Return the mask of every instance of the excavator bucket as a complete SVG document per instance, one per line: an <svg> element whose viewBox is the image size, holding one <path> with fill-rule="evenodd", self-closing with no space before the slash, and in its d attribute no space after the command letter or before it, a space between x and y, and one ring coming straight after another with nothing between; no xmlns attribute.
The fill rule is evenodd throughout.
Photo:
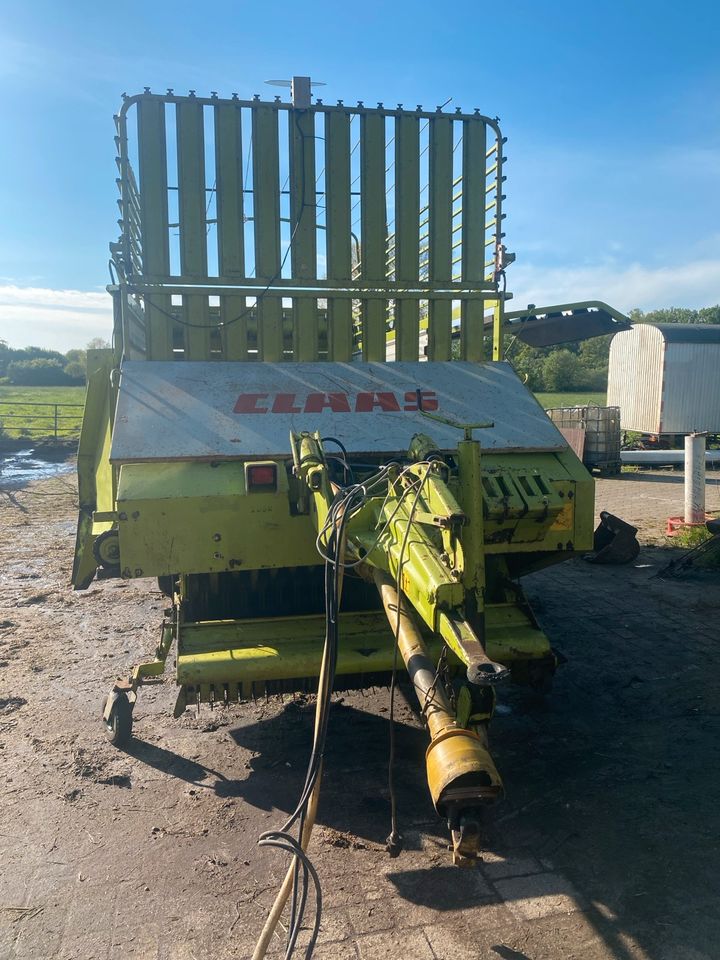
<svg viewBox="0 0 720 960"><path fill-rule="evenodd" d="M636 537L638 528L603 510L600 515L600 522L595 531L593 547L595 553L585 558L590 562L605 564L622 564L629 563L638 556L640 547Z"/></svg>

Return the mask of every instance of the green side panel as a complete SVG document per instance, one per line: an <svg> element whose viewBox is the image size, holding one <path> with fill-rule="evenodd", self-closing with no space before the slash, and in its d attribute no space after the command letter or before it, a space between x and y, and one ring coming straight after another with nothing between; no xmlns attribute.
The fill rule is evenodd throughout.
<svg viewBox="0 0 720 960"><path fill-rule="evenodd" d="M420 170L419 119L412 115L402 115L396 120L395 145L395 276L398 281L417 282L419 278ZM395 339L397 360L416 361L419 356L419 301L412 299L399 299L396 303Z"/></svg>
<svg viewBox="0 0 720 960"><path fill-rule="evenodd" d="M489 604L485 609L485 648L490 659L505 664L510 664L518 660L543 659L551 655L550 643L544 632L531 622L523 611L516 604Z"/></svg>
<svg viewBox="0 0 720 960"><path fill-rule="evenodd" d="M204 144L203 106L187 99L177 105L177 117L179 220L181 271L184 279L202 281L208 274ZM203 294L188 294L183 296L183 309L185 328L186 360L206 360L210 358L210 324L207 297Z"/></svg>
<svg viewBox="0 0 720 960"><path fill-rule="evenodd" d="M462 243L461 280L466 281L481 281L484 276L485 207L486 203L485 178L486 129L484 123L465 120L463 124L462 167ZM482 297L461 301L461 359L479 362L483 360L483 326L485 303Z"/></svg>
<svg viewBox="0 0 720 960"><path fill-rule="evenodd" d="M315 112L290 109L288 114L290 153L290 196L291 258L292 274L294 278L311 280L317 278L315 135ZM301 297L293 299L294 331L294 358L298 361L313 361L318 359L318 324L317 303L313 298Z"/></svg>
<svg viewBox="0 0 720 960"><path fill-rule="evenodd" d="M88 377L85 405L77 458L79 513L72 577L72 584L77 589L85 589L95 576L96 564L92 549L93 543L94 513L99 512L111 512L114 508L114 474L109 459L112 412L114 405L114 392L111 385L112 351L93 351L99 365Z"/></svg>
<svg viewBox="0 0 720 960"><path fill-rule="evenodd" d="M382 113L368 112L361 115L360 122L361 182L361 260L363 280L384 282L386 277L387 227L385 167L385 117ZM363 300L362 315L362 337L363 359L367 361L384 361L386 357L386 302L381 299Z"/></svg>
<svg viewBox="0 0 720 960"><path fill-rule="evenodd" d="M251 695L250 684L257 682L319 675L325 626L323 617L310 616L250 621L182 624L178 643L177 682L183 684L237 682L247 685L245 696ZM385 613L341 613L336 674L375 674L391 671L394 659L394 638ZM438 638L427 636L426 642L431 658L438 659L442 645Z"/></svg>
<svg viewBox="0 0 720 960"><path fill-rule="evenodd" d="M278 493L245 493L244 463L232 461L215 464L191 462L123 465L120 470L117 502L121 568L124 576L139 577L317 565L319 557L315 547L316 533L309 516L291 516L286 474L282 464L279 472L280 486Z"/></svg>
<svg viewBox="0 0 720 960"><path fill-rule="evenodd" d="M185 685L236 683L243 685L243 696L252 696L252 685L267 681L317 676L320 668L325 624L323 617L307 616L247 621L225 621L182 624L179 633L176 682ZM392 630L384 613L341 613L336 675L361 674L382 674L392 670L394 659L394 640ZM507 664L520 660L546 658L551 652L547 636L529 621L524 612L513 604L490 605L485 613L487 652L492 659ZM425 632L424 641L433 661L439 657L443 645L437 636ZM451 652L448 658L452 668L457 665L457 658Z"/></svg>
<svg viewBox="0 0 720 960"><path fill-rule="evenodd" d="M137 109L139 151L138 156L144 278L149 281L169 275L169 246L165 104L159 100L140 98ZM160 360L172 358L172 322L168 315L171 311L171 296L158 294L146 297L146 308L148 349L147 354L149 359Z"/></svg>
<svg viewBox="0 0 720 960"><path fill-rule="evenodd" d="M552 490L560 494L564 505L558 516L544 521L535 517L524 519L513 518L513 497L507 497L509 518L486 517L484 527L486 554L507 555L547 551L561 560L569 552L587 551L592 549L594 526L594 480L570 448L560 453L521 453L501 454L483 453L482 460L484 477L493 477L506 471L511 474L524 473L531 475L538 472L549 481Z"/></svg>
<svg viewBox="0 0 720 960"><path fill-rule="evenodd" d="M439 116L430 120L429 173L429 266L430 277L440 284L452 280L452 205L453 155L453 127L451 118ZM436 361L450 360L451 355L451 335L452 301L431 299L429 304L428 359Z"/></svg>
<svg viewBox="0 0 720 960"><path fill-rule="evenodd" d="M280 276L280 228L278 118L276 110L268 106L258 106L252 113L253 160L253 202L255 257L255 275L269 285ZM283 360L282 321L282 297L264 295L257 308L258 338L259 359L275 362Z"/></svg>
<svg viewBox="0 0 720 960"><path fill-rule="evenodd" d="M240 280L245 276L243 172L243 158L241 116L240 108L234 105L223 104L214 108L215 134L216 194L218 253L219 275L224 278ZM223 358L229 360L244 360L248 359L246 304L245 297L226 294L220 298L220 318L223 325Z"/></svg>
<svg viewBox="0 0 720 960"><path fill-rule="evenodd" d="M325 138L325 160L327 277L340 283L350 280L352 275L351 232L350 155L350 116L343 112L332 112L326 115ZM340 362L349 362L352 355L352 306L350 298L336 296L328 299L329 325L329 359Z"/></svg>

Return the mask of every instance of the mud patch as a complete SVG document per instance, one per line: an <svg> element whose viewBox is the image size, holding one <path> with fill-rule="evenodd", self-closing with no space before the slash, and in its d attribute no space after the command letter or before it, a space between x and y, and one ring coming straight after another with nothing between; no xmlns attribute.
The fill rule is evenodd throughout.
<svg viewBox="0 0 720 960"><path fill-rule="evenodd" d="M332 829L324 828L321 835L322 842L330 846L342 849L367 850L369 845L351 833L338 831Z"/></svg>
<svg viewBox="0 0 720 960"><path fill-rule="evenodd" d="M25 607L44 603L47 600L52 596L52 592L44 592L31 595L31 596L18 601L16 605L19 607Z"/></svg>
<svg viewBox="0 0 720 960"><path fill-rule="evenodd" d="M0 716L6 716L18 710L27 703L27 699L20 697L12 697L0 698Z"/></svg>

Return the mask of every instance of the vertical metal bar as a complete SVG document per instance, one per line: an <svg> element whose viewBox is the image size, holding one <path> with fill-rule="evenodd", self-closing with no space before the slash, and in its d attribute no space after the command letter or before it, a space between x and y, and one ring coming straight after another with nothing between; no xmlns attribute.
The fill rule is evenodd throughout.
<svg viewBox="0 0 720 960"><path fill-rule="evenodd" d="M351 234L350 149L350 115L340 110L334 110L326 114L325 139L325 183L327 274L329 280L339 285L352 278ZM352 303L349 297L330 297L328 301L328 355L331 360L342 362L350 361L352 354Z"/></svg>
<svg viewBox="0 0 720 960"><path fill-rule="evenodd" d="M292 278L297 279L316 279L317 273L315 139L314 110L291 108L288 112L290 155L290 209ZM293 302L294 332L294 356L297 361L312 361L318 358L318 318L316 301L310 298L295 298Z"/></svg>
<svg viewBox="0 0 720 960"><path fill-rule="evenodd" d="M203 106L190 100L182 100L177 107L178 175L181 273L184 281L193 280L203 281L207 276L207 240L204 147ZM185 329L186 359L195 360L207 360L210 356L209 306L207 296L199 294L189 294L183 296L184 318L188 325Z"/></svg>
<svg viewBox="0 0 720 960"><path fill-rule="evenodd" d="M256 276L269 284L279 278L280 270L279 143L277 110L265 105L252 106L254 225ZM282 298L266 294L261 297L256 309L258 330L258 359L269 361L279 361L283 359L282 325Z"/></svg>
<svg viewBox="0 0 720 960"><path fill-rule="evenodd" d="M361 151L361 263L363 280L384 282L386 278L386 256L387 226L385 172L385 119L382 113L369 112L362 114L360 123ZM386 357L386 302L381 299L363 300L362 342L363 359L370 361L384 361Z"/></svg>
<svg viewBox="0 0 720 960"><path fill-rule="evenodd" d="M453 121L448 117L437 115L430 120L429 169L429 280L437 285L452 279L452 186L453 172ZM449 360L451 355L452 300L435 300L431 297L429 301L428 360Z"/></svg>
<svg viewBox="0 0 720 960"><path fill-rule="evenodd" d="M695 524L704 523L706 519L706 499L705 495L706 473L706 433L693 433L685 436L684 447L685 478L684 491L684 523L689 524Z"/></svg>
<svg viewBox="0 0 720 960"><path fill-rule="evenodd" d="M483 120L463 120L462 195L462 281L468 283L484 280L485 238L485 180L486 129ZM483 361L483 326L485 301L481 296L470 300L463 300L461 306L461 355L464 360Z"/></svg>
<svg viewBox="0 0 720 960"><path fill-rule="evenodd" d="M493 361L499 361L503 359L503 305L502 300L498 297L495 301L493 312Z"/></svg>
<svg viewBox="0 0 720 960"><path fill-rule="evenodd" d="M146 281L163 281L170 273L169 247L165 105L162 100L140 98L137 106L139 179L140 183L140 209L143 244L143 276ZM148 295L145 300L147 331L147 359L166 360L173 358L171 307L171 298L167 295Z"/></svg>
<svg viewBox="0 0 720 960"><path fill-rule="evenodd" d="M496 143L495 158L495 178L494 187L495 209L494 244L494 269L489 279L494 280L498 294L495 300L493 314L493 348L492 355L494 361L502 360L504 352L503 343L503 330L505 306L504 301L505 297L504 282L502 291L498 288L501 274L498 272L502 262L502 243L503 235L502 226L504 215L502 209L503 200L502 187L504 178L502 170L504 161L503 152L504 139L496 121L487 121L489 125L495 134ZM486 176L492 171L492 167L486 172Z"/></svg>
<svg viewBox="0 0 720 960"><path fill-rule="evenodd" d="M396 119L395 134L395 273L397 281L417 282L419 278L420 165L419 152L419 118L413 115L401 115ZM395 360L417 361L419 354L419 300L401 299L396 302Z"/></svg>
<svg viewBox="0 0 720 960"><path fill-rule="evenodd" d="M222 278L245 279L243 179L243 161L241 119L241 107L231 104L225 104L214 107L216 179L216 196L219 274ZM230 360L246 360L248 356L246 302L244 297L225 294L220 296L220 317L222 324L224 358Z"/></svg>
<svg viewBox="0 0 720 960"><path fill-rule="evenodd" d="M58 404L54 404L54 438L57 439L58 437Z"/></svg>
<svg viewBox="0 0 720 960"><path fill-rule="evenodd" d="M458 467L459 479L458 500L468 520L467 526L463 528L463 551L465 560L463 582L466 590L474 590L478 613L482 614L484 607L485 569L484 524L482 497L481 446L478 440L465 440L458 443Z"/></svg>

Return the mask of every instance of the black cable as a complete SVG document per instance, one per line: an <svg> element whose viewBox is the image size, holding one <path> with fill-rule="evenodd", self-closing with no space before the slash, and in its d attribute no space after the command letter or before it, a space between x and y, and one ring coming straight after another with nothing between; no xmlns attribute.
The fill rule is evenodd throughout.
<svg viewBox="0 0 720 960"><path fill-rule="evenodd" d="M268 831L262 834L258 842L258 846L271 846L291 853L302 864L305 884L308 876L312 879L314 885L316 901L314 924L310 939L305 952L306 960L310 960L314 949L319 931L322 911L322 891L317 871L306 853L295 839L280 831ZM287 959L291 956L294 949L299 927L285 955Z"/></svg>
<svg viewBox="0 0 720 960"><path fill-rule="evenodd" d="M314 751L316 760L311 759L304 795L308 798L318 776L323 756L329 716L330 702L334 681L337 653L340 583L342 564L340 555L344 541L347 512L341 509L347 500L353 500L358 495L352 489L344 496L340 495L331 506L333 514L340 517L335 525L330 547L330 560L326 564L326 633L332 655L330 667L324 676L324 687L318 691L319 707L323 712L316 739L322 749ZM304 878L302 884L296 871L293 887L293 896L286 957L291 957L299 933L307 898L307 884ZM305 819L307 799L304 799L299 828L301 838Z"/></svg>
<svg viewBox="0 0 720 960"><path fill-rule="evenodd" d="M321 437L320 441L322 444L330 442L336 444L342 452L343 458L341 459L337 457L344 466L344 484L354 483L354 473L348 462L348 453L347 449L341 441L336 438L331 436Z"/></svg>
<svg viewBox="0 0 720 960"><path fill-rule="evenodd" d="M312 877L316 893L316 918L312 936L306 951L306 958L310 957L316 941L322 906L322 898L319 881L313 866L301 846L309 800L321 769L324 753L337 660L341 581L343 573L343 551L347 524L353 510L366 495L362 488L353 486L342 489L331 505L329 513L332 529L327 543L325 571L326 618L325 653L327 668L323 673L317 695L315 736L302 793L296 808L280 829L262 835L260 843L277 847L293 854L295 863L290 918L285 956L287 960L293 956L307 904L308 892L308 876ZM288 832L299 820L299 839L295 838Z"/></svg>
<svg viewBox="0 0 720 960"><path fill-rule="evenodd" d="M342 442L338 439L331 436L321 437L320 443L324 443L331 442L335 444L339 447L347 461L348 453L347 449Z"/></svg>
<svg viewBox="0 0 720 960"><path fill-rule="evenodd" d="M393 464L384 467L364 484L355 484L341 488L329 507L327 520L317 539L328 536L321 554L325 560L325 644L323 658L327 660L327 669L323 670L317 694L315 734L302 792L295 809L280 829L262 835L260 844L275 846L293 854L295 865L285 959L291 960L296 947L307 905L310 877L316 888L316 920L305 956L310 959L315 944L321 913L321 894L319 881L310 861L301 846L309 802L322 768L338 654L339 620L342 578L346 568L344 553L347 526L353 516L368 500L368 491L388 478ZM410 528L427 476L427 470L425 476L417 481L417 489L410 488L399 497L402 504L407 493L415 492L401 549L398 576L398 589ZM394 735L391 703L392 766L394 758ZM396 828L394 785L391 785L391 795ZM288 832L298 823L299 835L297 839ZM399 617L396 628L395 675L397 663L397 644Z"/></svg>

